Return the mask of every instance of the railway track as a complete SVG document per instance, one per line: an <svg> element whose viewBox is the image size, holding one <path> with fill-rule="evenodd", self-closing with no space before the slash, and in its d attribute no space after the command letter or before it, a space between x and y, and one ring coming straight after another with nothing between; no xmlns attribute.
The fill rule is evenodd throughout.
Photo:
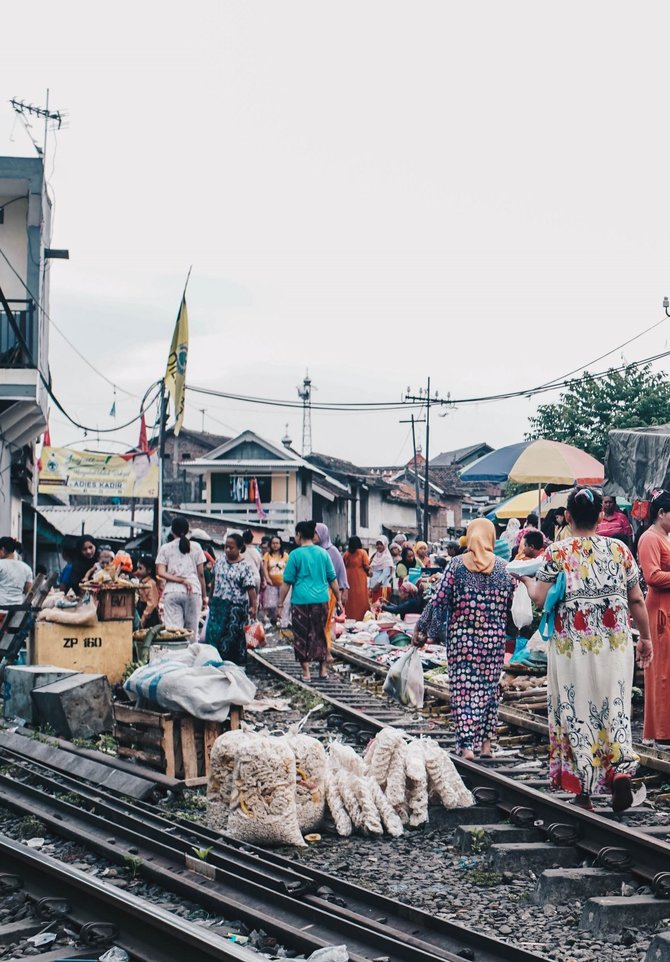
<svg viewBox="0 0 670 962"><path fill-rule="evenodd" d="M0 804L20 812L30 811L53 833L73 839L119 865L132 858L141 876L214 912L230 913L256 929L260 926L283 945L306 955L326 945L346 943L352 962L377 959L405 962L457 962L467 959L483 962L537 962L544 957L522 950L501 941L369 891L275 853L231 840L208 828L180 818L167 818L162 810L146 802L131 801L100 790L1 747ZM195 958L173 954L171 958Z"/></svg>
<svg viewBox="0 0 670 962"><path fill-rule="evenodd" d="M468 851L472 838L483 833L492 841L487 853L490 864L501 869L506 862L523 866L539 876L537 901L566 897L591 897L594 903L610 902L610 906L586 903L589 911L597 913L592 925L603 930L616 925L616 910L632 905L626 898L603 898L609 893L619 891L626 878L645 886L650 895L640 896L640 920L646 911L649 919L670 918L670 826L659 825L655 812L645 805L623 816L616 816L608 805L590 813L567 803L570 795L546 791L546 781L537 778L537 768L528 765L523 756L506 756L471 763L455 756L453 760L463 779L474 792L478 807L470 811L469 824L462 824L459 833L464 851ZM374 732L387 725L400 728L411 735L435 737L446 749L454 745L447 714L437 706L427 715L411 712L381 694L381 685L361 687L334 671L325 679L303 684L292 651L285 648L267 649L253 653L254 662L285 682L300 685L330 704L332 711L327 723L363 745ZM555 874L557 866L569 870L570 884L563 884ZM533 732L517 738L523 747L534 740ZM333 647L335 657L349 659L349 653ZM357 665L355 657L348 662L371 672L371 665Z"/></svg>
<svg viewBox="0 0 670 962"><path fill-rule="evenodd" d="M0 892L3 908L16 899L30 909L21 921L0 926L0 954L5 962L16 962L29 956L7 955L7 947L38 934L57 933L65 927L70 934L68 944L36 954L34 946L29 957L42 962L58 962L69 959L97 959L112 945L125 949L132 962L171 962L198 959L224 962L252 962L259 957L245 948L225 941L204 929L81 871L0 835Z"/></svg>

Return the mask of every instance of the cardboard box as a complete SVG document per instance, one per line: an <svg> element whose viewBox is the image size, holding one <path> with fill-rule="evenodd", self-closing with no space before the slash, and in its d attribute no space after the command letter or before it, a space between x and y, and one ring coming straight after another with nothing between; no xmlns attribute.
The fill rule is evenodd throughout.
<svg viewBox="0 0 670 962"><path fill-rule="evenodd" d="M36 623L29 651L29 660L32 665L50 664L80 672L99 673L106 675L111 685L121 681L126 667L133 659L132 620L103 622L89 627L65 625L42 621Z"/></svg>

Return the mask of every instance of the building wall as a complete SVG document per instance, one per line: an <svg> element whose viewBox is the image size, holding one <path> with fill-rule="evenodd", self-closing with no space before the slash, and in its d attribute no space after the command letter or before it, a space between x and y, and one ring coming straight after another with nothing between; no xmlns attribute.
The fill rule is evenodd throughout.
<svg viewBox="0 0 670 962"><path fill-rule="evenodd" d="M295 504L297 493L297 478L295 472L291 473L287 472L283 474L272 474L272 501L285 501L291 504Z"/></svg>
<svg viewBox="0 0 670 962"><path fill-rule="evenodd" d="M183 435L176 438L171 434L166 437L165 448L164 483L164 503L168 505L197 502L201 500L201 481L199 477L186 472L180 465L180 460L193 460L207 456L212 449L209 445L204 444L193 438Z"/></svg>
<svg viewBox="0 0 670 962"><path fill-rule="evenodd" d="M0 225L0 238L3 251L24 282L28 285L28 265L27 224L28 202L27 197L6 206L4 213L4 223ZM24 300L28 296L21 282L2 257L0 261L0 286L8 300L17 299ZM3 193L0 197L0 207L13 199L11 194ZM35 259L39 259L39 245L34 252Z"/></svg>

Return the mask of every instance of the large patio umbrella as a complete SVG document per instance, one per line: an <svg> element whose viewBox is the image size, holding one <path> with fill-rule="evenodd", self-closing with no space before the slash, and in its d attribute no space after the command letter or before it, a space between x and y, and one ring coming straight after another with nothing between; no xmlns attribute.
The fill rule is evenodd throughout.
<svg viewBox="0 0 670 962"><path fill-rule="evenodd" d="M460 476L462 481L484 481L499 483L509 480L519 483L538 485L537 495L533 499L539 515L542 511L542 487L547 484L568 485L590 485L601 486L604 481L604 466L590 455L573 446L558 442L541 439L504 447L484 456L463 471Z"/></svg>

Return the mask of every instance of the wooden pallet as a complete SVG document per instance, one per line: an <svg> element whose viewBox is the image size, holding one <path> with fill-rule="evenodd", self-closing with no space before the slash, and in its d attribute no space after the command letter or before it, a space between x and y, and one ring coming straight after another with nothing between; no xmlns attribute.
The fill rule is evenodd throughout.
<svg viewBox="0 0 670 962"><path fill-rule="evenodd" d="M211 751L216 738L225 730L239 729L242 709L237 706L231 706L229 718L226 722L206 722L185 714L156 712L115 703L113 733L118 743L117 752L119 756L131 758L170 777L182 779L188 787L206 784L209 776Z"/></svg>

